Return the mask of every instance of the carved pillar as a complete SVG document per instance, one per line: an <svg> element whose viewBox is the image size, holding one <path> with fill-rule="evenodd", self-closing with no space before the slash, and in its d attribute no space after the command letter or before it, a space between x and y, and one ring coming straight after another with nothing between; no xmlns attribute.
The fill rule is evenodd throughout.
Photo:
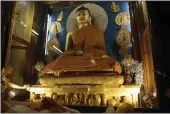
<svg viewBox="0 0 170 114"><path fill-rule="evenodd" d="M82 94L80 92L79 97L78 105L79 104L81 104L82 100Z"/></svg>
<svg viewBox="0 0 170 114"><path fill-rule="evenodd" d="M41 100L46 97L44 96L47 94L43 93L41 95L40 93L40 98Z"/></svg>
<svg viewBox="0 0 170 114"><path fill-rule="evenodd" d="M132 98L132 104L134 107L138 107L138 95L135 95L131 94Z"/></svg>
<svg viewBox="0 0 170 114"><path fill-rule="evenodd" d="M53 93L52 95L52 99L57 100L57 93Z"/></svg>
<svg viewBox="0 0 170 114"><path fill-rule="evenodd" d="M84 105L88 104L87 103L87 98L88 98L87 94L84 93Z"/></svg>
<svg viewBox="0 0 170 114"><path fill-rule="evenodd" d="M33 101L34 100L35 92L30 92L30 100Z"/></svg>
<svg viewBox="0 0 170 114"><path fill-rule="evenodd" d="M39 96L39 94L35 94L35 92L33 92L32 97L33 97L33 101L34 101L38 100Z"/></svg>
<svg viewBox="0 0 170 114"><path fill-rule="evenodd" d="M51 98L53 97L53 94L51 93L46 93L46 97L47 96Z"/></svg>
<svg viewBox="0 0 170 114"><path fill-rule="evenodd" d="M65 93L65 104L68 104L68 95L69 97L68 93Z"/></svg>
<svg viewBox="0 0 170 114"><path fill-rule="evenodd" d="M107 105L107 97L104 93L102 96L102 105L105 106Z"/></svg>

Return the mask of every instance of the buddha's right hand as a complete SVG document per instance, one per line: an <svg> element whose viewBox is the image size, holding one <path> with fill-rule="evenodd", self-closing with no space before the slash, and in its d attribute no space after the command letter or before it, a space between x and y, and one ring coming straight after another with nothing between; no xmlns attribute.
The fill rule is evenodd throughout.
<svg viewBox="0 0 170 114"><path fill-rule="evenodd" d="M80 48L76 53L77 56L82 56L83 54L83 52Z"/></svg>

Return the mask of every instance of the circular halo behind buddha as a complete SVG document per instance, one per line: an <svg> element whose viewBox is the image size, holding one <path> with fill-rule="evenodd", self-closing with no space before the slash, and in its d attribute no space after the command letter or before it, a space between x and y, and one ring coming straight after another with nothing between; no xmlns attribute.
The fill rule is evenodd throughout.
<svg viewBox="0 0 170 114"><path fill-rule="evenodd" d="M108 22L108 18L107 14L103 8L98 5L91 3L88 3L84 4L80 6L79 6L72 11L68 17L66 28L67 28L67 32L74 32L72 31L76 30L77 26L76 21L76 10L82 6L83 6L89 9L90 12L92 16L92 20L95 20L95 24L97 24L102 30L103 28L104 32L107 27Z"/></svg>

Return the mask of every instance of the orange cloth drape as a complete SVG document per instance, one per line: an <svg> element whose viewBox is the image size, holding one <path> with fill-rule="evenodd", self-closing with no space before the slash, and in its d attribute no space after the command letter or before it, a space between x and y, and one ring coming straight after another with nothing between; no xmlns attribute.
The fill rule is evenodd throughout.
<svg viewBox="0 0 170 114"><path fill-rule="evenodd" d="M104 71L112 71L117 73L121 73L122 71L121 67L119 63L119 62L112 58L107 57L103 57L103 55L106 55L105 43L104 38L104 33L99 27L94 25L95 26L90 26L79 29L76 30L73 34L72 41L73 39L73 48L69 50L67 50L56 60L46 66L45 67L43 71L45 72L52 71L56 72L61 71ZM76 56L76 51L81 48L82 48L83 45L83 49L84 53L83 56ZM93 58L95 62L95 64L94 64L90 61Z"/></svg>

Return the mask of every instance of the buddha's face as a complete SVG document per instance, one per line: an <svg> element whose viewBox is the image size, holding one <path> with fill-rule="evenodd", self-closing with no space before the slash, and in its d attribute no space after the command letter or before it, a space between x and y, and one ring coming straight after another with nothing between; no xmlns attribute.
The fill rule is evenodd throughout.
<svg viewBox="0 0 170 114"><path fill-rule="evenodd" d="M88 11L86 10L80 10L76 12L77 16L77 20L78 24L88 24L89 22L90 16Z"/></svg>

